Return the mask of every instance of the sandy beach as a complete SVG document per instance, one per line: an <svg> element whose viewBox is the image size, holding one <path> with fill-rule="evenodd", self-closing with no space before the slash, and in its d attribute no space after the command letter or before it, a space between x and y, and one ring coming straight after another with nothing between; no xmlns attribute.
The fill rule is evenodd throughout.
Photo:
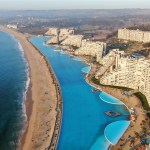
<svg viewBox="0 0 150 150"><path fill-rule="evenodd" d="M27 96L27 100L25 101L26 105L26 109L28 118L27 127L22 139L21 145L20 149L25 150L43 150L48 147L52 149L56 148L60 131L61 120L62 104L61 97L61 93L57 79L50 65L42 54L28 41L28 35L25 35L10 29L5 28L1 28L8 32L9 32L15 36L19 41L23 48L30 67L30 75L31 81ZM137 132L140 136L143 132L143 119L146 123L144 125L149 131L149 120L147 120L145 114L143 114L143 109L141 105L140 100L135 96L129 97L125 95L122 95L122 90L108 87L100 86L103 91L117 98L123 102L127 107L131 107L136 110L137 118L136 120L131 122L131 124L117 145L114 146L110 149L115 150L123 149L126 150L131 148L130 145L131 143L128 138L130 136L135 139L134 145L138 145L140 142L139 137L134 133ZM92 64L92 69L86 78L89 83L96 88L100 87L95 84L90 80L90 75L91 77L97 68L96 65ZM83 57L79 57L85 61L90 64L89 58Z"/></svg>
<svg viewBox="0 0 150 150"><path fill-rule="evenodd" d="M18 149L27 150L43 150L51 145L52 137L54 142L53 145L54 146L58 139L59 132L57 130L57 135L55 139L53 138L54 134L54 130L56 127L56 121L60 123L60 118L57 121L58 114L56 110L58 106L58 99L61 100L60 92L58 84L54 74L52 70L46 60L44 56L42 56L34 46L27 40L28 36L13 30L7 28L1 27L0 28L5 31L10 33L15 36L15 38L19 41L23 48L25 53L25 56L28 62L30 70L30 86L27 94L27 98L25 102L26 107L26 111L28 119L26 130L23 136L20 148ZM61 115L59 112L59 118Z"/></svg>

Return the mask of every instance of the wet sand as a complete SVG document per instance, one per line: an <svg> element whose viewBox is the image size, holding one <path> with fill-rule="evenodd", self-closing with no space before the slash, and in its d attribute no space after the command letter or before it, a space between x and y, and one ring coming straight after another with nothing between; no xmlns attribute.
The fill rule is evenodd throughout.
<svg viewBox="0 0 150 150"><path fill-rule="evenodd" d="M8 28L0 27L2 29L10 33L15 36L16 39L18 39L24 50L26 59L27 59L29 65L30 71L30 86L28 90L26 102L25 103L26 107L26 111L28 119L27 121L26 130L23 136L22 141L21 147L19 147L19 149L26 150L44 150L44 149L49 147L52 142L52 138L53 140L53 145L54 147L58 139L60 126L61 114L56 111L56 109L60 109L58 107L58 100L61 101L61 95L57 81L58 82L52 70L52 69L45 58L28 40L28 36ZM54 129L56 129L56 120L57 122L57 135L54 139ZM59 117L59 121L58 119L57 117Z"/></svg>

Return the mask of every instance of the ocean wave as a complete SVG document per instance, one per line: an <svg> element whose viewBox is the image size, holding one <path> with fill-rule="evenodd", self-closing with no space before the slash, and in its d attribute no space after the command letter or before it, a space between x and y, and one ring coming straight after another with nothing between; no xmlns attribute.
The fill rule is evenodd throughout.
<svg viewBox="0 0 150 150"><path fill-rule="evenodd" d="M25 64L26 82L25 80L24 90L22 98L23 102L22 100L22 113L23 121L22 119L23 123L23 127L21 131L20 132L20 137L18 143L19 146L21 144L20 140L24 133L26 129L27 125L27 118L26 107L25 102L27 97L27 93L29 88L30 82L29 69L29 65L25 56L24 50L22 46L18 40L17 40L19 51L20 49L22 59Z"/></svg>
<svg viewBox="0 0 150 150"><path fill-rule="evenodd" d="M25 131L27 126L27 118L25 101L27 96L27 92L29 87L30 81L29 70L29 66L22 46L19 41L19 40L16 39L15 36L10 33L3 31L7 36L6 36L6 40L14 41L12 42L14 43L9 43L14 45L12 47L11 49L11 45L10 46L8 53L13 51L11 50L14 49L15 54L16 54L14 59L12 59L13 63L13 65L10 65L10 67L14 65L16 65L16 68L14 68L14 70L16 69L18 69L18 74L20 77L21 78L17 78L18 76L16 75L17 81L15 78L14 81L15 85L14 86L11 84L10 89L12 85L14 91L13 92L15 96L12 102L13 102L13 105L11 110L8 110L8 113L4 114L4 118L5 116L6 118L4 123L3 122L0 124L4 124L4 129L4 130L8 128L10 129L10 134L9 132L6 136L7 139L4 138L5 142L1 142L1 147L6 146L5 141L6 142L8 143L7 147L10 147L6 149L8 149L12 148L12 149L17 147L20 146L21 142L20 142ZM7 76L8 73L10 78L10 76L14 76L13 75L13 74L11 75L11 69L9 73L5 72ZM7 70L7 64L5 64L4 68ZM7 120L7 116L9 116L9 112L11 117L8 119ZM2 34L2 36L5 36L5 35ZM8 55L11 56L11 53ZM20 63L17 65L16 64L16 63ZM5 43L6 45L8 41ZM17 70L16 70L16 74L17 72ZM10 107L12 106L10 105L9 105ZM15 73L15 71L13 72L14 73Z"/></svg>
<svg viewBox="0 0 150 150"><path fill-rule="evenodd" d="M25 56L24 50L18 39L16 39L16 38L13 34L6 32L8 31L1 30L0 31L5 33L11 37L17 44L18 50L20 50L21 54L21 57L23 61L25 64L25 68L26 78L27 80L25 82L24 92L22 97L23 101L22 106L23 104L23 114L26 114L25 102L27 94L27 93L30 83L29 68L28 62ZM27 120L27 115L25 115L26 117L25 116L26 119L24 120Z"/></svg>

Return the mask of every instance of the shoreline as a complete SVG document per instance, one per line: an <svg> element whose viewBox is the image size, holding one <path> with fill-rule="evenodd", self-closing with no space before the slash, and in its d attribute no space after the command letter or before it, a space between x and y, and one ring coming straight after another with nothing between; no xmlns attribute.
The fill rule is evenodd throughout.
<svg viewBox="0 0 150 150"><path fill-rule="evenodd" d="M85 80L87 83L88 84L94 88L99 89L99 87L103 90L102 91L106 92L107 93L104 89L105 88L101 88L102 87L95 84L90 80L89 81L88 75L89 77L90 72L92 69L92 65L89 61L87 57L86 55L86 57L84 56L78 55L80 56L76 55L74 55L74 54L67 51L67 50L63 51L70 56L72 57L81 59L81 61L82 61L88 66L86 67L90 67L91 68L89 72L87 74L86 72ZM121 104L123 105L127 108L127 112L128 111L130 115L129 116L131 115L127 105L119 99L118 100L123 103ZM127 129L125 131L121 137L121 138L128 132L128 128L131 126L129 125ZM111 145L110 143L109 148L113 146L113 148L117 146L118 144L114 145ZM131 125L131 121L129 120L123 120L125 121L129 121ZM61 45L56 45L59 47L60 46L61 48ZM115 97L115 96L111 94L111 95ZM120 139L118 142L119 143ZM120 121L122 121L121 119Z"/></svg>
<svg viewBox="0 0 150 150"><path fill-rule="evenodd" d="M32 112L32 107L33 103L32 98L32 89L31 91L32 86L31 82L30 67L28 63L28 61L23 48L19 41L13 34L8 31L7 31L2 27L0 25L0 31L10 35L16 42L17 40L18 46L18 47L21 53L21 57L23 57L23 60L26 66L26 71L27 79L25 84L25 88L22 99L23 101L22 106L23 104L23 111L26 117L26 125L25 123L21 131L19 141L17 150L20 150L25 141L23 140L25 140L25 136L27 132L27 121L28 123Z"/></svg>
<svg viewBox="0 0 150 150"><path fill-rule="evenodd" d="M29 122L32 112L33 103L32 98L32 89L31 76L30 71L31 73L31 69L28 62L28 58L26 56L23 48L18 39L17 38L19 45L20 45L24 55L24 58L27 64L27 72L28 70L27 74L28 78L26 82L28 82L28 85L26 89L26 93L24 101L24 104L26 116L27 120L26 118L26 124L24 125L24 129L22 134L21 137L20 142L21 140L20 144L21 143L20 147L18 147L18 149L22 149L22 147L25 143L25 140L28 129L27 122ZM15 37L13 34L12 37L13 35L15 39Z"/></svg>
<svg viewBox="0 0 150 150"><path fill-rule="evenodd" d="M49 62L45 56L29 41L28 37L26 37L26 39L42 57L45 61L50 74L56 89L56 98L57 96L56 108L55 108L57 112L55 115L56 118L54 127L53 131L54 131L52 135L51 141L48 147L46 148L51 149L49 148L55 149L57 146L58 141L61 127L62 111L62 99L61 92L60 88L59 83L51 66ZM27 92L25 104L26 108L26 113L28 117L28 123L30 119L30 118L32 115L32 110L33 112L32 106L33 108L34 103L32 100L32 82L30 82ZM88 75L91 73L89 72L86 76L85 81L93 87L97 88L102 86L97 85L91 81L88 77ZM116 89L106 87L102 87L102 89L104 92L109 91L106 93L108 93L115 97L116 93L111 93ZM27 133L29 129L29 126L28 126L23 136L21 141L22 145L25 145L25 142L27 137ZM89 63L87 59L82 56L71 55L78 58L81 58L86 64L91 66L92 69L92 64ZM131 127L129 126L127 130L126 130L121 138L121 139L128 134L129 131ZM128 108L129 103L126 102L122 100L123 95L120 100L119 98L118 98L121 102L123 101L123 104ZM119 145L117 144L112 147L112 149L119 148ZM30 64L29 66L29 73L30 71ZM116 90L120 92L121 90L117 89L119 90ZM139 103L138 99L137 97L137 102ZM67 53L71 56L68 51ZM120 140L118 143L120 144ZM31 77L32 79L32 76ZM141 105L140 106L141 108Z"/></svg>
<svg viewBox="0 0 150 150"><path fill-rule="evenodd" d="M29 66L30 84L27 91L26 96L26 100L24 100L25 108L26 106L27 122L26 129L21 139L20 138L21 143L21 147L20 144L18 149L26 150L41 149L51 148L57 145L58 138L60 129L61 121L62 104L61 93L59 86L58 80L57 80L53 71L49 63L36 47L31 44L28 39L29 36L26 35L14 30L6 28L1 26L0 29L11 34L18 40L21 45L23 49ZM59 122L59 129L58 126L58 120ZM58 135L56 139L56 134Z"/></svg>
<svg viewBox="0 0 150 150"><path fill-rule="evenodd" d="M143 127L141 125L143 120L147 121L146 122L145 126L149 131L149 127L148 125L149 123L147 119L146 115L142 114L142 112L143 108L139 98L134 95L133 97L128 97L121 94L122 90L118 89L111 88L107 87L103 87L94 83L89 77L88 79L88 74L89 76L91 72L89 72L86 77L85 79L87 83L91 85L91 86L99 89L99 87L105 92L115 97L121 101L119 102L123 102L124 106L128 109L127 110L130 114L130 118L131 116L131 114L129 110L130 107L132 107L136 109L136 113L137 117L136 121L131 121L130 119L130 124L129 126L121 137L116 145L110 145L110 146L112 150L119 149L129 149L130 144L131 144L128 138L130 137L130 135L136 140L135 145L140 143L139 138L136 137L137 133L138 130L138 134L142 134L143 132ZM80 56L82 55L77 56L75 55L71 52L67 50L65 50L63 51L71 56L82 59L86 64L91 66L91 71L94 67L94 64L90 62L89 58L86 56ZM116 90L116 92L112 92L115 90ZM61 48L61 45L57 45L60 46ZM89 80L89 81L86 80L90 79ZM137 131L135 130L137 129ZM122 145L124 146L121 146Z"/></svg>
<svg viewBox="0 0 150 150"><path fill-rule="evenodd" d="M73 53L66 50L64 51L71 56L82 59L86 64L91 66L91 68L90 72L86 74L85 81L93 87L98 89L101 88L102 90L103 91L115 97L121 101L119 102L123 102L123 104L127 109L127 110L130 114L131 117L131 114L129 110L130 107L132 107L136 109L136 112L138 117L136 121L134 121L128 120L130 121L130 125L129 126L123 134L116 145L112 145L110 144L109 148L113 149L111 150L122 149L129 149L131 143L128 141L129 136L132 136L136 141L134 145L136 145L140 143L140 139L136 137L137 130L139 134L142 134L143 132L143 128L141 125L143 120L147 121L146 122L145 126L149 132L149 122L146 115L142 113L143 109L140 99L136 96L135 95L131 97L127 97L127 96L121 94L122 90L98 85L93 82L90 78L91 70L93 73L92 69L95 67L91 63L87 58L88 57L82 56L77 56L73 54ZM113 91L116 90L116 92ZM122 145L124 146L121 146Z"/></svg>
<svg viewBox="0 0 150 150"><path fill-rule="evenodd" d="M131 121L130 119L130 124L126 131L124 133L121 137L116 145L110 145L110 147L112 150L121 149L125 149L123 150L129 149L130 143L128 140L128 137L131 136L137 140L135 143L135 145L140 143L139 139L136 137L135 132L137 131L141 133L142 132L141 125L142 121L147 119L146 115L141 113L143 109L142 105L138 97L135 96L135 95L131 97L126 96L121 94L122 90L120 89L110 87L102 86L96 84L91 80L90 79L90 71L86 76L86 80L89 84L98 89L101 88L102 90L103 91L115 97L121 101L125 105L129 112L129 108L132 107L138 109L138 111L139 111L137 115L138 117L136 121ZM148 123L147 121L146 127L148 128L149 131ZM131 117L131 112L130 115ZM126 143L125 145L123 144ZM122 145L124 146L121 146Z"/></svg>
<svg viewBox="0 0 150 150"><path fill-rule="evenodd" d="M32 112L33 103L32 98L32 92L31 88L32 90L32 86L31 82L30 82L28 87L26 95L26 99L24 101L25 108L26 112L27 120L26 125L24 125L25 129L22 135L21 136L21 140L20 138L21 144L21 146L17 149L21 150L23 145L25 144L25 140L27 133L28 129L27 122L29 122Z"/></svg>
<svg viewBox="0 0 150 150"><path fill-rule="evenodd" d="M77 56L67 51L63 51L66 53L70 55L71 56L82 59L82 61L84 61L87 65L91 66L92 69L92 65L89 61L87 57L81 56ZM127 129L123 134L120 139L122 139L123 138L127 136L125 135L130 135L131 131L130 130L131 126L131 122L129 126ZM128 108L130 105L131 104L124 101L121 99L123 97L119 98L117 98L121 101L119 102L123 102L123 104L127 109L130 114L129 108ZM109 92L106 93L109 93L110 92L112 96L117 97L115 93L113 94L111 93L113 89L111 91L110 87L109 89L105 87L104 88L102 87L102 89L105 93L108 89ZM120 140L119 140L117 144L115 145L111 145L109 146L113 148L112 149L118 148L120 147L119 143L120 145ZM136 101L139 105L139 102L140 104L141 109L142 109L141 103L139 101L139 99L135 96L136 97ZM91 86L97 88L97 87L101 87L101 86L93 85L94 83L92 82ZM145 119L145 115L142 114L141 116L142 118L144 117ZM60 45L58 45L58 47L63 47ZM86 76L85 81L87 81L87 77ZM89 84L91 83L91 79L90 82L87 83ZM89 75L88 73L87 76ZM121 91L120 89L119 92Z"/></svg>
<svg viewBox="0 0 150 150"><path fill-rule="evenodd" d="M108 94L104 89L105 88L101 88L103 87L97 85L94 83L88 78L90 74L90 72L92 69L92 65L89 63L88 63L86 59L84 59L85 63L91 67L90 71L86 74L85 79L85 80L87 83L88 84L96 89L102 89L102 91L107 93ZM107 138L105 135L104 133L104 135L107 140L108 141L109 141L110 145L109 144L108 150L111 149L113 148L111 147L115 148L114 147L116 148L117 143L116 145L112 145L111 143ZM127 110L130 114L131 116L131 114L126 104L119 99L118 100L123 103L120 105L124 105L127 109ZM122 138L128 130L128 129L130 126L130 124L123 134L120 139ZM123 120L125 121L129 121L131 125L131 121L129 120ZM111 103L104 101L106 103L113 104ZM118 121L114 121L113 123L117 122ZM106 128L109 124L105 127L106 130ZM119 143L120 140L117 142ZM105 134L105 129L104 132ZM111 96L113 96L112 94ZM116 103L115 105L117 105ZM120 121L122 121L121 119Z"/></svg>
<svg viewBox="0 0 150 150"><path fill-rule="evenodd" d="M56 87L57 99L57 113L55 125L54 130L52 137L52 138L48 147L48 149L56 149L57 147L58 142L61 128L62 120L63 107L62 106L62 95L60 85L58 80L53 70L53 69L50 64L48 60L41 51L37 50L39 49L29 41L29 38L27 38L27 39L38 52L39 53L43 56L45 60L50 73L53 79L53 81Z"/></svg>

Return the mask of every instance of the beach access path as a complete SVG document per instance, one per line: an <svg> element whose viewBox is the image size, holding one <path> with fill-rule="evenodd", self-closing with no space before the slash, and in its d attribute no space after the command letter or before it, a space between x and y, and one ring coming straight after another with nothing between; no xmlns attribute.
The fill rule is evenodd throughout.
<svg viewBox="0 0 150 150"><path fill-rule="evenodd" d="M43 150L49 146L51 142L53 135L56 121L57 111L56 113L57 104L57 100L58 94L56 90L56 85L53 77L50 73L49 68L45 59L38 51L28 40L28 35L23 34L18 32L14 30L3 27L0 27L0 29L1 29L12 34L19 41L22 46L27 60L29 65L30 79L30 88L29 86L30 93L28 90L27 95L27 99L25 102L28 120L27 123L26 130L21 141L21 145L19 149L26 150Z"/></svg>

